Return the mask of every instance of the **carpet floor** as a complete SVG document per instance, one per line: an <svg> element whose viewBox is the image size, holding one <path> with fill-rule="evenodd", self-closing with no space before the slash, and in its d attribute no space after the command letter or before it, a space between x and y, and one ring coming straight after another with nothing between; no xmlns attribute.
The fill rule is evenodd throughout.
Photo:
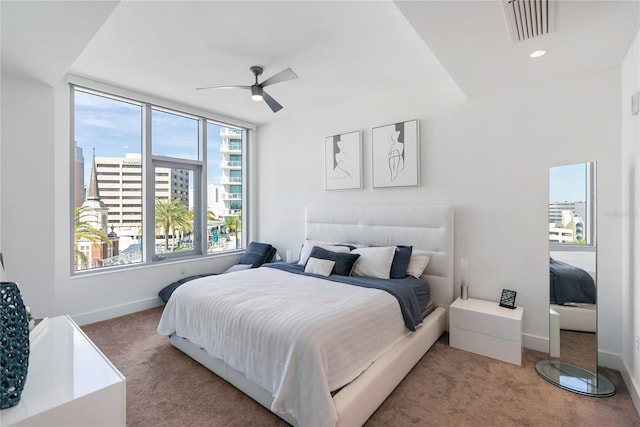
<svg viewBox="0 0 640 427"><path fill-rule="evenodd" d="M538 376L534 367L536 361L546 358L546 354L525 349L522 367L449 347L448 337L445 333L366 423L367 427L394 426L640 426L640 419L619 373L608 369L601 370L616 386L616 395L608 398L587 397L563 390L548 383ZM162 308L160 307L81 327L127 379L127 426L287 426L284 422L257 403L171 345L167 337L158 335L156 331Z"/></svg>

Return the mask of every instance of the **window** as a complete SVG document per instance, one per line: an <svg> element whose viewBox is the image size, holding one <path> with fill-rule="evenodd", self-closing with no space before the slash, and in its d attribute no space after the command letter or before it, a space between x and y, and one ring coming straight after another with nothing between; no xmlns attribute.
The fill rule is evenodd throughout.
<svg viewBox="0 0 640 427"><path fill-rule="evenodd" d="M243 175L246 171L243 161L247 130L216 122L210 118L72 85L73 111L73 131L75 171L73 182L74 194L73 271L80 271L149 263L189 256L203 256L243 248L242 221L246 196Z"/></svg>
<svg viewBox="0 0 640 427"><path fill-rule="evenodd" d="M583 163L579 164L566 165L549 168L549 241L551 245L565 247L590 246L595 245L594 237L595 217L595 165L590 163Z"/></svg>

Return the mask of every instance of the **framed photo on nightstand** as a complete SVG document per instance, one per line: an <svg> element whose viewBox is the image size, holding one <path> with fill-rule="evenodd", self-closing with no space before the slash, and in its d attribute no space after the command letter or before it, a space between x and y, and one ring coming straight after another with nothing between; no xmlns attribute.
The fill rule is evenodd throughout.
<svg viewBox="0 0 640 427"><path fill-rule="evenodd" d="M500 301L499 306L511 309L515 309L516 308L515 303L516 295L516 291L505 289L503 289Z"/></svg>

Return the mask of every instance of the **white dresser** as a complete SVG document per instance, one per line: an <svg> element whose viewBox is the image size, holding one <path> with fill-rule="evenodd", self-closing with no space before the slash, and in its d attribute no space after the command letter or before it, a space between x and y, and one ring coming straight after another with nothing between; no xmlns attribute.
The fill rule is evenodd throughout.
<svg viewBox="0 0 640 427"><path fill-rule="evenodd" d="M126 426L126 393L125 378L67 315L48 319L48 325L35 339L31 347L28 371L24 389L20 401L16 406L0 411L1 426L49 426L53 425L76 426Z"/></svg>
<svg viewBox="0 0 640 427"><path fill-rule="evenodd" d="M523 307L512 309L500 307L498 303L471 298L464 300L458 298L450 306L450 323L449 340L450 346L516 364L521 366L522 348L522 327Z"/></svg>

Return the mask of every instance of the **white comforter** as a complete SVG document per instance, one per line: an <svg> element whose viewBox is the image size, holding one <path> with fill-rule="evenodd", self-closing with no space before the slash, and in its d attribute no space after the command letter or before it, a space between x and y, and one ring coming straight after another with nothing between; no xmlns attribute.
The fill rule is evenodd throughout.
<svg viewBox="0 0 640 427"><path fill-rule="evenodd" d="M158 327L158 333L165 335L177 334L204 348L212 356L222 360L273 395L272 411L291 414L301 426L334 426L338 419L330 392L352 381L376 359L407 333L397 299L384 291L353 286L263 267L194 280L179 287L167 303Z"/></svg>

